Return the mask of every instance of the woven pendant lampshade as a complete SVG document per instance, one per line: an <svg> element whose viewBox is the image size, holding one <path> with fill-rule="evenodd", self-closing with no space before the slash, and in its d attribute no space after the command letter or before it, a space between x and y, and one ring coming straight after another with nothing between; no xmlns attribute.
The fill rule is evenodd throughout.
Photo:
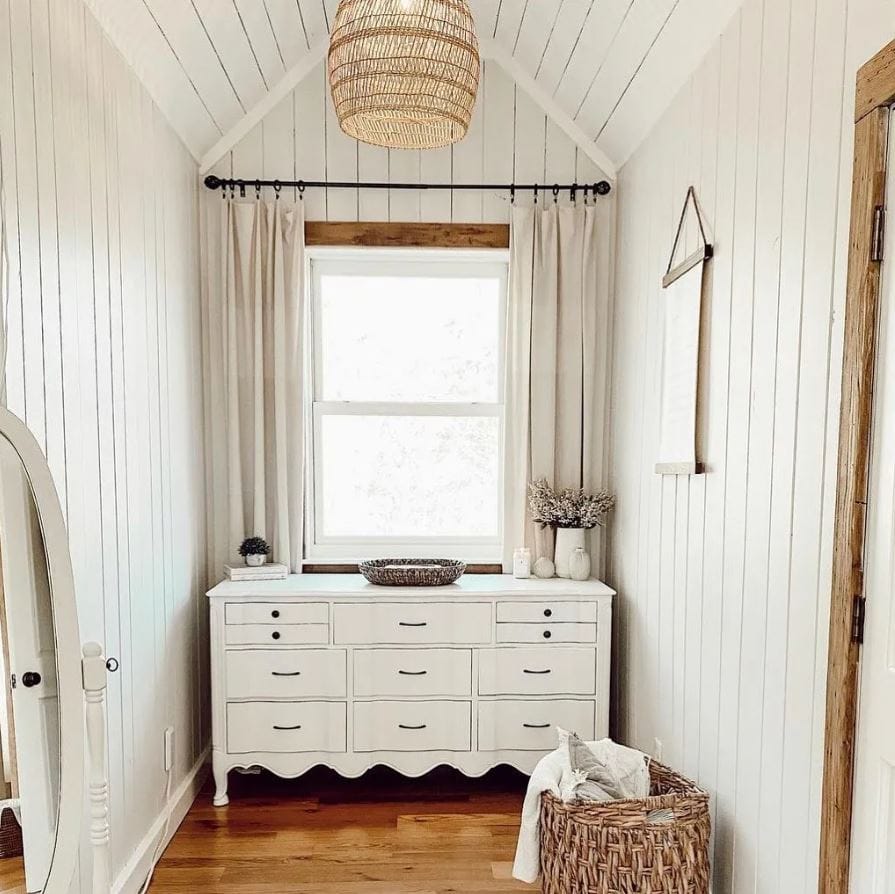
<svg viewBox="0 0 895 894"><path fill-rule="evenodd" d="M356 139L379 146L412 149L436 148L457 142L467 134L479 84L480 61L474 24L467 0L340 0L332 28L328 60L328 72L334 106L343 131Z"/></svg>

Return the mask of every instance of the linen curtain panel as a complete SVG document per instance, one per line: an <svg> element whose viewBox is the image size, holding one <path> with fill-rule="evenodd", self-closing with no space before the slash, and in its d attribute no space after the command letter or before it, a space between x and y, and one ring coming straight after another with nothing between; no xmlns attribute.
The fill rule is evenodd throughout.
<svg viewBox="0 0 895 894"><path fill-rule="evenodd" d="M220 264L205 297L206 395L209 467L209 516L217 541L209 555L210 565L239 560L237 549L243 538L256 535L267 539L274 559L299 574L302 562L305 425L303 392L305 375L302 347L305 326L304 269L304 224L302 206L281 201L248 203L228 200L219 203L221 217L217 245L205 245L210 264ZM212 577L219 577L224 569L209 567Z"/></svg>
<svg viewBox="0 0 895 894"><path fill-rule="evenodd" d="M545 554L552 559L552 539L540 535L527 512L527 482L544 477L555 487L602 487L608 319L608 282L603 274L602 240L598 240L598 209L594 207L560 207L555 204L545 209L514 207L511 228L506 376L505 517L505 570L512 568L512 548L521 545L531 546L535 558ZM593 556L598 546L592 537L590 550Z"/></svg>

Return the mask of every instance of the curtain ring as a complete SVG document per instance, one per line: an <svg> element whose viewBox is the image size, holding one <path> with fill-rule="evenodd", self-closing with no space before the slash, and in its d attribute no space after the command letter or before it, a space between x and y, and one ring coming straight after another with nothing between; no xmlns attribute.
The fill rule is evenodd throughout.
<svg viewBox="0 0 895 894"><path fill-rule="evenodd" d="M570 200L574 205L577 199L577 191L578 187L577 183L573 183L570 189Z"/></svg>
<svg viewBox="0 0 895 894"><path fill-rule="evenodd" d="M261 185L260 180L256 179L255 184L256 200L260 200L261 196Z"/></svg>
<svg viewBox="0 0 895 894"><path fill-rule="evenodd" d="M279 180L275 180L273 188L274 188L276 200L280 200L280 194L282 187L282 185Z"/></svg>
<svg viewBox="0 0 895 894"><path fill-rule="evenodd" d="M298 181L298 191L300 200L303 201L303 195L306 187L303 181Z"/></svg>
<svg viewBox="0 0 895 894"><path fill-rule="evenodd" d="M589 195L588 193L589 189L588 185L585 184L583 188L583 194L584 204L586 207L589 203Z"/></svg>
<svg viewBox="0 0 895 894"><path fill-rule="evenodd" d="M515 197L516 189L514 183L510 188L510 197L511 205L515 205Z"/></svg>
<svg viewBox="0 0 895 894"><path fill-rule="evenodd" d="M554 204L557 204L558 200L558 196L560 191L559 184L554 184L552 191L554 200Z"/></svg>
<svg viewBox="0 0 895 894"><path fill-rule="evenodd" d="M244 180L238 180L238 184L240 192L240 198L245 198L246 192L246 186Z"/></svg>
<svg viewBox="0 0 895 894"><path fill-rule="evenodd" d="M534 204L537 205L538 203L539 185L535 184L533 189L534 193Z"/></svg>

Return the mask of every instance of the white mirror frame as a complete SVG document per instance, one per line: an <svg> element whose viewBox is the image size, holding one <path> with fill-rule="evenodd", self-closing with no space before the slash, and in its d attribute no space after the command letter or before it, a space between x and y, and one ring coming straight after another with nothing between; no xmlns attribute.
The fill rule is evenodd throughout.
<svg viewBox="0 0 895 894"><path fill-rule="evenodd" d="M52 862L43 894L68 894L76 868L81 838L84 802L84 711L80 641L73 575L67 533L59 499L51 473L41 448L31 432L19 418L0 406L0 434L8 440L18 454L31 487L45 546L53 612L58 684L60 723L60 780L57 831Z"/></svg>

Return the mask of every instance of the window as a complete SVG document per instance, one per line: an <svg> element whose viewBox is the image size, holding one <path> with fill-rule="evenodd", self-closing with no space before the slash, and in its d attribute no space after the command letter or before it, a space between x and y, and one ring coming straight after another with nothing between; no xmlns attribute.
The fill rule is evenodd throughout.
<svg viewBox="0 0 895 894"><path fill-rule="evenodd" d="M441 250L323 249L310 253L313 329L311 490L307 556L310 561L356 561L361 558L391 556L424 557L446 555L484 563L501 560L503 513L502 465L504 352L507 258L503 251L458 252Z"/></svg>

